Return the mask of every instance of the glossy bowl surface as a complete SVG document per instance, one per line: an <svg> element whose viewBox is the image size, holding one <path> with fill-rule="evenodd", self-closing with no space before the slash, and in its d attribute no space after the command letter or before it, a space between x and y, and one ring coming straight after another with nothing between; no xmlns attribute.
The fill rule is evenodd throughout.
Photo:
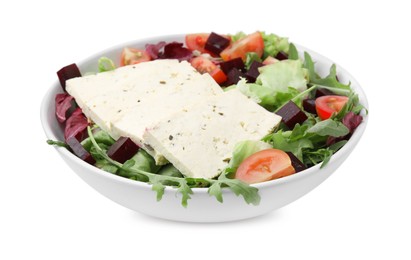
<svg viewBox="0 0 411 260"><path fill-rule="evenodd" d="M261 215L284 206L296 200L315 188L331 175L345 160L358 143L367 125L368 116L364 116L364 120L355 132L347 144L333 156L327 166L321 169L319 165L310 168L302 172L283 178L253 185L258 188L261 198L260 204L256 206L246 204L242 197L238 197L229 190L223 189L223 203L219 203L214 197L210 197L205 188L193 188L194 193L188 203L188 208L182 207L180 194L177 194L176 189L167 187L161 201L157 202L155 193L148 184L127 179L101 170L84 162L64 148L54 147L64 160L79 177L100 193L113 201L130 209L149 215L160 218L179 221L196 222L220 222L246 219ZM184 35L170 35L161 37L143 39L115 46L90 57L81 62L77 63L82 73L98 71L97 61L102 55L114 60L118 65L121 51L126 46L141 48L147 43L156 43L160 41L175 41L184 42ZM63 131L55 117L54 99L56 94L62 91L57 79L44 96L41 108L41 119L47 138L54 140L64 140ZM351 86L359 96L361 103L368 108L366 96L359 84L345 69L337 66L339 80L343 82L351 81ZM326 75L333 62L323 56L298 45L299 52L308 51L316 63L316 68L320 75Z"/></svg>

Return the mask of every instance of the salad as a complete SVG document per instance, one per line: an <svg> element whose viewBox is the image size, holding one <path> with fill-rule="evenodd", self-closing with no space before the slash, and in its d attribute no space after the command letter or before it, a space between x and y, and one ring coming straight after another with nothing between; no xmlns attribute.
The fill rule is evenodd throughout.
<svg viewBox="0 0 411 260"><path fill-rule="evenodd" d="M76 64L68 65L57 72L63 91L55 96L56 119L64 128L64 141L48 140L49 144L65 147L81 159L105 171L127 178L151 184L157 195L157 200L161 200L166 186L174 187L182 196L182 205L185 206L193 193L192 188L207 188L210 195L223 202L222 189L226 188L243 197L246 203L258 205L260 201L258 190L253 184L280 178L297 173L318 164L325 167L331 158L349 139L363 119L361 112L364 108L349 83L339 82L336 66L332 64L328 76L322 77L316 72L315 63L306 51L301 59L295 45L286 38L258 31L250 34L238 33L233 35L212 33L189 34L185 36L185 42L169 42L147 43L144 49L125 47L122 52L118 66L110 59L102 56L98 61L99 73L118 70L118 67L133 66L160 60L176 60L188 62L200 74L208 74L217 83L224 93L240 92L269 114L279 116L279 123L271 126L269 131L258 140L237 140L229 158L223 158L226 167L215 173L212 178L187 175L179 164L167 163L167 155L163 162L153 155L150 145L143 146L128 136L114 136L100 123L88 116L80 99L75 98L66 91L66 82L82 76ZM169 134L169 142L177 137ZM165 86L166 80L159 83Z"/></svg>

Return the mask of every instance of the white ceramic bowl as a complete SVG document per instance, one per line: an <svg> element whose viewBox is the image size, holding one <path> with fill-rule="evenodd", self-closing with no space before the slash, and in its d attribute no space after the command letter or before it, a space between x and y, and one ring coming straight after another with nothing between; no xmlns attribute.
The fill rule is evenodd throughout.
<svg viewBox="0 0 411 260"><path fill-rule="evenodd" d="M316 187L331 175L345 160L357 144L365 129L369 117L365 116L362 123L355 132L347 144L332 157L328 165L322 169L318 165L293 175L279 179L253 185L258 188L261 199L260 205L256 206L246 204L242 197L238 197L229 190L224 189L223 194L224 203L220 203L213 197L209 196L206 188L193 188L194 193L188 203L187 209L181 206L181 197L174 188L167 187L161 201L157 202L155 193L148 184L127 179L101 170L81 160L64 148L54 147L64 160L83 180L100 193L110 199L130 209L149 215L170 220L194 222L220 222L237 220L255 217L266 213L284 206L298 199ZM167 41L177 41L184 42L184 35L173 35L163 37L144 39L119 45L92 56L77 64L82 73L97 71L97 60L102 56L110 57L119 65L119 58L122 48L126 46L132 46L143 49L146 43L156 43L162 40ZM44 97L41 108L41 119L47 138L55 140L64 140L63 131L55 118L54 96L62 91L57 79ZM366 96L356 80L345 70L338 66L338 77L343 82L351 81L353 89L358 93L361 103L368 108ZM332 61L310 50L297 46L300 52L306 50L312 55L319 73L323 75L327 74Z"/></svg>

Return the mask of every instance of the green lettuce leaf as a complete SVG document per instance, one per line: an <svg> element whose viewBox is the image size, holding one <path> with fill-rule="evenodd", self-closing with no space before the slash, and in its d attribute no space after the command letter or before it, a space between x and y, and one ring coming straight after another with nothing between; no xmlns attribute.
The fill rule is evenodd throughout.
<svg viewBox="0 0 411 260"><path fill-rule="evenodd" d="M302 62L299 60L284 60L270 65L264 66L260 68L260 74L255 83L247 83L245 79L239 81L236 86L240 91L268 110L274 111L281 106L296 96L302 91L307 90L307 73L306 69L302 68Z"/></svg>
<svg viewBox="0 0 411 260"><path fill-rule="evenodd" d="M308 77L308 73L306 69L302 67L302 62L299 60L284 60L279 62L261 67L260 69L260 74L257 79L256 83L264 86L272 88L276 92L287 92L287 87L292 87L296 89L301 92L307 89Z"/></svg>
<svg viewBox="0 0 411 260"><path fill-rule="evenodd" d="M273 34L266 34L265 32L261 32L262 37L264 41L264 50L263 59L267 58L269 56L275 57L278 53L282 51L288 54L289 49L289 45L288 38L277 36L279 35Z"/></svg>

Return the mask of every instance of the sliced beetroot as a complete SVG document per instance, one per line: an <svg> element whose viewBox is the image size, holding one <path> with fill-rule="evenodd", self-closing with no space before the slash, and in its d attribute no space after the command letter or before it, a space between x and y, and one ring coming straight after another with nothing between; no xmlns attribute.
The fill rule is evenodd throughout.
<svg viewBox="0 0 411 260"><path fill-rule="evenodd" d="M166 44L166 42L162 41L155 44L146 44L145 47L146 52L148 53L153 60L158 59L160 52L162 49Z"/></svg>
<svg viewBox="0 0 411 260"><path fill-rule="evenodd" d="M290 101L287 103L276 112L276 114L282 117L283 122L289 129L293 129L294 127L297 123L302 124L308 117L294 102Z"/></svg>
<svg viewBox="0 0 411 260"><path fill-rule="evenodd" d="M66 120L67 111L73 106L73 101L72 103L73 97L66 93L60 93L62 94L57 94L55 98L55 112L57 119L60 123L64 123Z"/></svg>
<svg viewBox="0 0 411 260"><path fill-rule="evenodd" d="M343 117L342 122L349 130L349 134L345 136L341 137L335 137L329 136L326 142L327 146L329 146L340 141L349 139L356 129L361 123L363 119L363 117L354 113L350 111Z"/></svg>
<svg viewBox="0 0 411 260"><path fill-rule="evenodd" d="M247 79L248 83L254 83L259 75L260 73L258 69L259 68L263 66L263 63L257 61L253 61L251 65L250 66L249 70L245 73L245 75Z"/></svg>
<svg viewBox="0 0 411 260"><path fill-rule="evenodd" d="M114 160L123 163L128 160L136 154L139 148L139 146L133 142L130 138L126 137L120 137L109 149L107 152L107 155Z"/></svg>
<svg viewBox="0 0 411 260"><path fill-rule="evenodd" d="M81 141L87 136L86 129L88 125L88 121L87 119L82 112L81 108L77 108L67 120L66 123L64 134L66 142L69 138L74 137L79 141Z"/></svg>
<svg viewBox="0 0 411 260"><path fill-rule="evenodd" d="M217 55L218 55L230 44L230 40L220 35L213 32L209 35L205 45L205 50L207 50Z"/></svg>
<svg viewBox="0 0 411 260"><path fill-rule="evenodd" d="M57 73L60 83L64 91L65 91L66 84L66 80L77 77L81 77L81 73L80 73L79 69L75 63L74 63L60 69Z"/></svg>
<svg viewBox="0 0 411 260"><path fill-rule="evenodd" d="M67 139L66 142L69 146L74 154L81 159L92 165L94 165L96 162L94 158L92 157L90 153L86 151L79 141L74 137L71 137Z"/></svg>
<svg viewBox="0 0 411 260"><path fill-rule="evenodd" d="M315 97L317 98L322 96L333 95L337 95L337 94L330 90L323 88L318 88L315 93Z"/></svg>
<svg viewBox="0 0 411 260"><path fill-rule="evenodd" d="M275 58L278 60L284 60L288 59L288 54L282 51L278 53Z"/></svg>
<svg viewBox="0 0 411 260"><path fill-rule="evenodd" d="M360 125L363 119L364 118L360 115L358 115L350 111L343 117L342 122L349 130L351 135L353 132L354 134L355 129Z"/></svg>
<svg viewBox="0 0 411 260"><path fill-rule="evenodd" d="M222 85L226 86L230 86L237 83L240 79L241 77L245 77L245 74L238 69L236 68L232 68L227 75L227 81Z"/></svg>
<svg viewBox="0 0 411 260"><path fill-rule="evenodd" d="M245 65L241 57L224 62L220 63L220 67L226 75L234 68L235 68L241 71L245 68Z"/></svg>
<svg viewBox="0 0 411 260"><path fill-rule="evenodd" d="M292 165L297 173L298 172L299 172L304 170L308 168L291 152L286 152L290 158Z"/></svg>
<svg viewBox="0 0 411 260"><path fill-rule="evenodd" d="M180 61L186 60L190 60L193 56L192 51L184 47L183 48L183 43L176 42L172 42L167 44L164 46L164 51L163 53L159 53L158 58L165 59L177 59Z"/></svg>
<svg viewBox="0 0 411 260"><path fill-rule="evenodd" d="M307 98L308 99L304 99L302 103L303 105L303 107L305 111L313 114L317 114L315 102L315 99L311 99Z"/></svg>

